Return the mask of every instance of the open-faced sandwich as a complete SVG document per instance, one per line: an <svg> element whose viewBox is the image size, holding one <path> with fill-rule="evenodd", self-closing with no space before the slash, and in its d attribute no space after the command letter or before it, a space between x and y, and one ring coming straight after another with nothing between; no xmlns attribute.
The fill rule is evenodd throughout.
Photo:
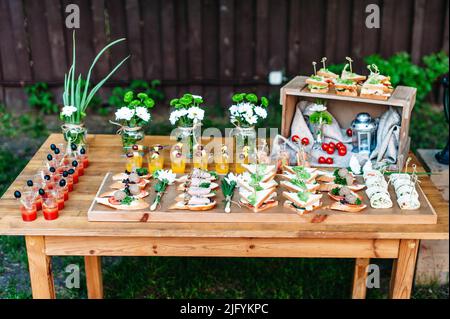
<svg viewBox="0 0 450 319"><path fill-rule="evenodd" d="M340 79L335 79L334 84L335 82L335 91L337 95L350 96L356 96L358 95L357 86L354 81L346 79L344 79L338 78Z"/></svg>
<svg viewBox="0 0 450 319"><path fill-rule="evenodd" d="M359 212L365 209L368 205L363 204L362 197L357 194L348 187L344 186L342 187L337 187L333 189L329 192L329 196L336 201L330 205L330 209L335 210L347 212Z"/></svg>
<svg viewBox="0 0 450 319"><path fill-rule="evenodd" d="M259 212L278 206L277 195L275 188L271 188L258 191L254 190L250 191L241 187L239 190L240 198L240 204L246 207L254 212Z"/></svg>
<svg viewBox="0 0 450 319"><path fill-rule="evenodd" d="M126 185L133 185L133 184L137 185L142 189L144 189L149 182L149 180L140 177L137 173L133 172L133 173L128 174L127 178L120 180L117 181L111 185L111 188L120 190L124 188L125 188Z"/></svg>
<svg viewBox="0 0 450 319"><path fill-rule="evenodd" d="M307 78L305 82L308 84L308 89L309 89L311 93L328 93L330 84L328 80L325 78L321 76L317 75L312 75L311 77Z"/></svg>
<svg viewBox="0 0 450 319"><path fill-rule="evenodd" d="M151 174L149 174L148 169L144 168L137 168L133 173L137 174L140 178L145 179L147 180L151 178ZM111 178L115 181L120 181L128 179L130 175L133 172L124 171L126 172L116 174Z"/></svg>
<svg viewBox="0 0 450 319"><path fill-rule="evenodd" d="M196 168L192 171L192 173L191 174L180 176L176 181L180 183L184 183L188 180L199 180L204 181L206 180L211 182L217 180L217 173L216 173L212 171L207 171Z"/></svg>
<svg viewBox="0 0 450 319"><path fill-rule="evenodd" d="M326 67L326 63L327 59L328 58L324 57L321 59L322 65L322 67L317 73L318 76L321 76L327 80L327 82L332 83L335 78L336 80L339 76L336 74L332 72Z"/></svg>
<svg viewBox="0 0 450 319"><path fill-rule="evenodd" d="M342 186L346 186L353 191L357 192L365 188L365 185L357 183L355 178L353 174L349 170L345 168L336 169L333 173L333 179L332 181L321 184L319 190L325 192L329 192L334 188Z"/></svg>
<svg viewBox="0 0 450 319"><path fill-rule="evenodd" d="M186 196L182 200L178 201L173 205L169 209L176 210L181 210L200 211L204 211L213 209L216 205L217 204L213 197L195 196Z"/></svg>
<svg viewBox="0 0 450 319"><path fill-rule="evenodd" d="M150 193L146 190L142 189L139 185L135 184L125 184L124 188L123 188L118 191L124 191L127 195L128 196L139 199L147 197ZM118 190L112 190L104 193L98 196L102 198L107 197L113 197L115 193L116 194Z"/></svg>
<svg viewBox="0 0 450 319"><path fill-rule="evenodd" d="M283 192L282 195L287 199L283 206L292 210L300 214L307 213L319 208L323 205L321 201L323 194L314 194L307 191L302 192Z"/></svg>
<svg viewBox="0 0 450 319"><path fill-rule="evenodd" d="M118 210L142 210L148 208L150 205L142 199L134 196L130 196L125 190L116 190L112 196L104 197L100 197L96 198L96 201L101 204Z"/></svg>

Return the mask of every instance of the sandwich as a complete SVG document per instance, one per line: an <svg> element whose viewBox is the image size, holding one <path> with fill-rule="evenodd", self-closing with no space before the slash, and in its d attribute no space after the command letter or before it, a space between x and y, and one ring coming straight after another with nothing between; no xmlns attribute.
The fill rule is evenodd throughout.
<svg viewBox="0 0 450 319"><path fill-rule="evenodd" d="M169 207L169 209L174 210L181 210L200 211L204 211L213 209L216 205L217 204L215 200L211 197L207 196L186 196L181 200L177 201L176 203Z"/></svg>
<svg viewBox="0 0 450 319"><path fill-rule="evenodd" d="M350 189L355 192L359 191L365 188L365 185L356 183L356 180L353 174L349 170L345 168L337 169L333 172L333 177L334 177L333 181L327 183L321 184L319 190L325 192L329 192L335 188L338 187L346 186Z"/></svg>
<svg viewBox="0 0 450 319"><path fill-rule="evenodd" d="M326 79L326 80L331 79L337 79L339 76L336 74L332 72L327 68L321 68L317 73L317 75L322 77Z"/></svg>
<svg viewBox="0 0 450 319"><path fill-rule="evenodd" d="M143 178L138 175L138 174L134 172L129 174L128 174L125 179L119 180L112 184L110 188L121 190L127 185L137 185L142 189L144 189L149 182L149 180Z"/></svg>
<svg viewBox="0 0 450 319"><path fill-rule="evenodd" d="M258 178L255 174L251 174L251 173L246 172L238 176L237 181L237 185L241 188L243 188L249 191L251 191L255 189L260 190L268 189L277 187L278 183L273 179L271 179L266 182L258 181L262 178Z"/></svg>
<svg viewBox="0 0 450 319"><path fill-rule="evenodd" d="M147 208L150 206L149 203L145 202L143 199L128 195L124 190L118 190L113 193L113 196L105 197L99 197L95 200L100 204L119 210L142 210Z"/></svg>
<svg viewBox="0 0 450 319"><path fill-rule="evenodd" d="M356 84L365 81L367 77L362 75L357 74L347 70L349 66L349 64L347 63L344 68L341 74L341 79L345 80L349 80Z"/></svg>
<svg viewBox="0 0 450 319"><path fill-rule="evenodd" d="M329 89L329 84L330 84L324 77L316 75L314 75L304 81L308 84L308 89L309 89L311 93L328 93Z"/></svg>
<svg viewBox="0 0 450 319"><path fill-rule="evenodd" d="M371 70L371 73L368 79L364 83L362 87L361 86L361 91L360 96L366 98L382 100L387 100L391 95L394 89L391 83L389 76L384 76L379 74L377 66L373 66L376 70L376 72L372 72L372 71L369 65L369 70Z"/></svg>
<svg viewBox="0 0 450 319"><path fill-rule="evenodd" d="M320 186L320 184L316 183L306 183L303 181L298 179L294 179L283 181L280 182L280 185L290 191L295 192L307 192L314 193L319 190Z"/></svg>
<svg viewBox="0 0 450 319"><path fill-rule="evenodd" d="M350 96L357 96L358 94L357 90L357 86L354 81L347 79L336 79L335 82L335 91L337 95Z"/></svg>
<svg viewBox="0 0 450 319"><path fill-rule="evenodd" d="M136 173L140 178L145 179L149 179L151 178L151 174L149 174L147 169L145 168L138 168L132 173ZM124 180L128 179L131 173L132 172L125 171L125 172L117 174L112 177L113 180L117 181Z"/></svg>
<svg viewBox="0 0 450 319"><path fill-rule="evenodd" d="M300 214L302 214L310 212L321 207L322 204L321 201L323 194L314 194L307 192L283 192L282 194L286 199L285 204L284 202L284 207L291 209Z"/></svg>
<svg viewBox="0 0 450 319"><path fill-rule="evenodd" d="M127 196L130 196L138 199L147 197L149 194L149 192L141 188L139 185L135 184L125 184L124 188L123 188L119 190L114 190L108 191L100 195L100 197L104 198L105 197L113 197L116 193L121 191L126 193Z"/></svg>
<svg viewBox="0 0 450 319"><path fill-rule="evenodd" d="M278 206L278 201L276 200L277 194L274 188L267 189L258 191L249 191L240 187L239 193L240 195L240 204L246 207L254 212L259 212Z"/></svg>
<svg viewBox="0 0 450 319"><path fill-rule="evenodd" d="M314 168L305 167L301 166L284 166L284 171L282 175L279 176L282 178L288 180L293 180L295 179L300 180L308 184L310 184L314 183L318 175L318 170Z"/></svg>
<svg viewBox="0 0 450 319"><path fill-rule="evenodd" d="M258 164L242 164L242 167L247 170L250 174L255 174L261 176L260 181L261 182L267 182L274 178L276 174L277 170L277 169L275 165Z"/></svg>

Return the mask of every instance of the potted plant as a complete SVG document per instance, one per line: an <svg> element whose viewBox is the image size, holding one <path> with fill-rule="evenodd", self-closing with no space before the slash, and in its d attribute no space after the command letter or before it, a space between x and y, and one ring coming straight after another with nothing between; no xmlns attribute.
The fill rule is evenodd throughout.
<svg viewBox="0 0 450 319"><path fill-rule="evenodd" d="M230 114L230 121L235 127L231 133L235 138L237 160L236 163L236 172L240 173L242 169L240 165L242 163L248 162L250 156L256 154L256 135L255 126L259 120L267 118L267 109L269 102L267 98L263 96L260 98L256 95L252 93L239 93L233 95L232 100L235 103L229 108Z"/></svg>
<svg viewBox="0 0 450 319"><path fill-rule="evenodd" d="M65 73L64 82L63 102L64 104L60 114L60 119L65 122L62 126L62 130L64 137L67 142L68 148L75 144L77 149L86 145L86 140L87 130L84 125L83 121L86 116L86 111L87 107L97 92L104 84L122 65L129 57L124 58L121 62L116 65L111 72L96 85L92 89L89 85L92 71L97 62L103 54L106 51L111 47L121 42L126 40L125 38L119 39L110 43L102 49L94 59L90 67L85 80L80 73L76 79L76 39L74 30L73 35L73 43L72 64L67 75ZM86 84L82 90L82 83Z"/></svg>
<svg viewBox="0 0 450 319"><path fill-rule="evenodd" d="M185 152L188 158L192 158L194 145L200 144L201 123L204 118L205 111L200 107L203 102L203 97L186 93L182 97L171 100L170 105L175 109L171 112L169 120L171 124L177 126L177 133L176 131L177 140L182 142L188 148Z"/></svg>
<svg viewBox="0 0 450 319"><path fill-rule="evenodd" d="M145 93L141 93L135 94L132 90L125 93L123 100L125 106L120 107L115 113L115 120L120 122L110 122L121 127L118 132L121 136L124 149L128 149L135 145L140 141L144 139L145 135L143 127L149 123L151 119L150 110L155 106L155 101Z"/></svg>

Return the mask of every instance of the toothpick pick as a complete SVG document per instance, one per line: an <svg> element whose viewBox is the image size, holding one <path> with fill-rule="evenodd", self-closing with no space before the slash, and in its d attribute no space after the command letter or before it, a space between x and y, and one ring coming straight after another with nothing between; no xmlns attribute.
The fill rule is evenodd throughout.
<svg viewBox="0 0 450 319"><path fill-rule="evenodd" d="M325 57L323 57L321 61L323 64L323 68L326 69L326 64L327 58Z"/></svg>
<svg viewBox="0 0 450 319"><path fill-rule="evenodd" d="M317 62L313 61L315 62L312 62L312 63L314 70L314 75L317 75L316 66Z"/></svg>
<svg viewBox="0 0 450 319"><path fill-rule="evenodd" d="M350 68L350 72L353 73L352 68L352 64L353 60L349 57L346 57L346 59L349 63Z"/></svg>
<svg viewBox="0 0 450 319"><path fill-rule="evenodd" d="M410 162L412 159L411 157L408 157L407 161L406 161L404 173L407 173L408 169L408 166Z"/></svg>

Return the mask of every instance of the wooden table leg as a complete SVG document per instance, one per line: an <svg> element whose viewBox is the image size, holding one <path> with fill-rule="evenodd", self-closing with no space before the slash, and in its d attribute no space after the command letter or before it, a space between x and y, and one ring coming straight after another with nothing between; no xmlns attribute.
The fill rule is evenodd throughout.
<svg viewBox="0 0 450 319"><path fill-rule="evenodd" d="M391 278L390 297L393 299L409 299L411 296L418 251L420 242L419 240L400 240L398 259L394 261Z"/></svg>
<svg viewBox="0 0 450 319"><path fill-rule="evenodd" d="M103 284L102 277L101 260L101 256L85 256L85 265L86 277L88 296L89 299L103 299Z"/></svg>
<svg viewBox="0 0 450 319"><path fill-rule="evenodd" d="M30 276L33 299L55 299L55 294L53 277L51 265L51 258L45 254L45 238L42 236L25 236L28 259Z"/></svg>
<svg viewBox="0 0 450 319"><path fill-rule="evenodd" d="M366 299L367 284L366 286L367 272L367 268L370 263L370 258L357 258L355 261L355 265L354 274L352 294L352 299Z"/></svg>

